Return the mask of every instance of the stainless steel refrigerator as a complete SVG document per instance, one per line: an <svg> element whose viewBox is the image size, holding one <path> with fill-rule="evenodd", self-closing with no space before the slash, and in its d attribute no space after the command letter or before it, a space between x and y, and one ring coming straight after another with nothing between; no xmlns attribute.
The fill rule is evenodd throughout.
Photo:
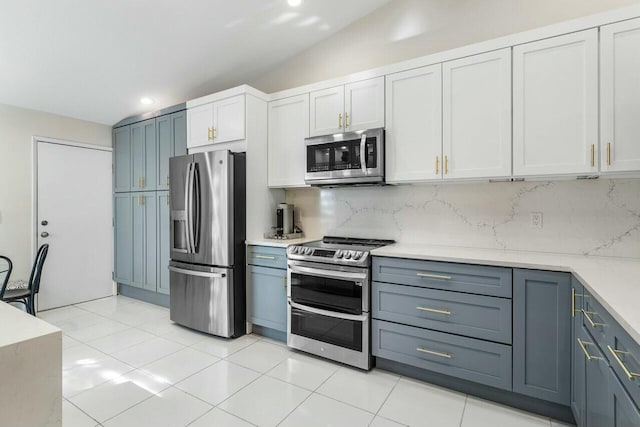
<svg viewBox="0 0 640 427"><path fill-rule="evenodd" d="M170 180L171 228L170 232L171 258L169 266L170 274L170 319L177 323L201 331L224 337L236 337L245 334L245 252L246 198L245 191L246 181L245 154L226 151L217 151L170 158Z"/></svg>

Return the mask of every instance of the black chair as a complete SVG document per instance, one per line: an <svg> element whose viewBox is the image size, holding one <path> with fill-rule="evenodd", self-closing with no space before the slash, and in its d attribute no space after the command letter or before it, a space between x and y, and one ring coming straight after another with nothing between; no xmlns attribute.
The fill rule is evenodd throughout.
<svg viewBox="0 0 640 427"><path fill-rule="evenodd" d="M10 276L12 271L12 264L11 260L7 257L0 255L0 260L4 260L6 264L6 271L5 269L3 273L0 273L1 274L5 274L3 279L2 280L0 288L0 300L2 300L6 287L9 281ZM4 267L0 267L1 270Z"/></svg>
<svg viewBox="0 0 640 427"><path fill-rule="evenodd" d="M25 305L27 312L36 317L35 301L35 297L39 290L43 265L47 255L49 245L44 243L38 250L31 272L27 288L12 289L6 290L6 282L0 293L0 300L9 303L19 302Z"/></svg>

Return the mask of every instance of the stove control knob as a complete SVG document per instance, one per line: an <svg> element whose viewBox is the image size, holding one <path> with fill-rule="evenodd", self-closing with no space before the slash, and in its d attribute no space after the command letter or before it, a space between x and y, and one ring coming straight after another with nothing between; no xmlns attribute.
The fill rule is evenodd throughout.
<svg viewBox="0 0 640 427"><path fill-rule="evenodd" d="M311 255L313 253L313 249L311 248L305 248L305 254L307 255Z"/></svg>
<svg viewBox="0 0 640 427"><path fill-rule="evenodd" d="M354 253L352 257L354 261L355 260L359 260L362 257L363 253L362 251L358 251Z"/></svg>
<svg viewBox="0 0 640 427"><path fill-rule="evenodd" d="M296 254L301 254L303 249L302 247L297 246L293 248L293 253Z"/></svg>
<svg viewBox="0 0 640 427"><path fill-rule="evenodd" d="M344 254L344 259L348 259L347 260L351 258L353 253L352 251L345 251Z"/></svg>
<svg viewBox="0 0 640 427"><path fill-rule="evenodd" d="M342 258L343 256L343 251L341 250L337 250L335 253L335 257L338 258Z"/></svg>

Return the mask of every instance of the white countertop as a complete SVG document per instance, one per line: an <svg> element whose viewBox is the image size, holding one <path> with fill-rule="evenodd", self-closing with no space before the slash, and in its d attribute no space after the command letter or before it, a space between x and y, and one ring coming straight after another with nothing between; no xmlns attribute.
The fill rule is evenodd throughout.
<svg viewBox="0 0 640 427"><path fill-rule="evenodd" d="M267 238L259 239L248 239L244 242L248 245L266 246L286 248L290 245L303 244L312 241L320 240L323 238L313 237L302 237L304 238L282 240L284 239L265 239Z"/></svg>
<svg viewBox="0 0 640 427"><path fill-rule="evenodd" d="M3 330L0 334L0 348L12 345L53 333L62 332L58 328L42 320L32 316L4 302L0 302L0 326Z"/></svg>
<svg viewBox="0 0 640 427"><path fill-rule="evenodd" d="M640 343L640 260L620 258L572 255L532 252L421 245L417 244L395 244L373 250L371 255L438 261L501 266L571 272L636 341Z"/></svg>

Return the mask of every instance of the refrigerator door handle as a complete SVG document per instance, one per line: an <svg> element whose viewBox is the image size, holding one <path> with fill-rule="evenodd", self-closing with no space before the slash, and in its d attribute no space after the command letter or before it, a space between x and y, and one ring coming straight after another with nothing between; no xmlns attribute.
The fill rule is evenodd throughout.
<svg viewBox="0 0 640 427"><path fill-rule="evenodd" d="M193 246L194 246L193 241L194 236L193 235L192 212L192 179L193 163L189 162L187 166L185 185L185 204L186 216L185 214L186 224L185 231L187 235L187 253L194 253Z"/></svg>
<svg viewBox="0 0 640 427"><path fill-rule="evenodd" d="M169 266L169 270L178 273L193 276L209 278L225 278L227 274L221 273L216 273L204 272L192 270L185 269Z"/></svg>
<svg viewBox="0 0 640 427"><path fill-rule="evenodd" d="M192 182L191 184L193 209L192 213L192 245L193 253L197 253L198 249L200 237L200 233L201 217L200 219L201 203L200 177L197 163L193 163L192 172Z"/></svg>

